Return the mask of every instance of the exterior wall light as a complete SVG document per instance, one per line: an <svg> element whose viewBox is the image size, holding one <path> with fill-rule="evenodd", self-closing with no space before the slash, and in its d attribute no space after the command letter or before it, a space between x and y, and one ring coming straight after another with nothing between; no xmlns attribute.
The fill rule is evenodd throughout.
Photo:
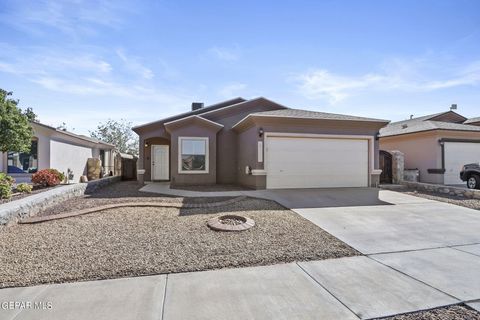
<svg viewBox="0 0 480 320"><path fill-rule="evenodd" d="M262 137L264 133L264 132L263 128L259 128L258 133L259 137Z"/></svg>

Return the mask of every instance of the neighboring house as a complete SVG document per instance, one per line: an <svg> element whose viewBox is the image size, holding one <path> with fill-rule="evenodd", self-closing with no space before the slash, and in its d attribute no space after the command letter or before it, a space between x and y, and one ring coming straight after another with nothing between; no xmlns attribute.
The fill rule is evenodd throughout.
<svg viewBox="0 0 480 320"><path fill-rule="evenodd" d="M474 117L476 118L471 118L465 121L463 124L473 125L480 126L480 117Z"/></svg>
<svg viewBox="0 0 480 320"><path fill-rule="evenodd" d="M480 118L470 120L453 111L449 111L392 123L380 130L380 149L388 151L399 150L405 154L405 169L419 169L421 182L440 184L463 184L459 177L459 173L463 164L480 162Z"/></svg>
<svg viewBox="0 0 480 320"><path fill-rule="evenodd" d="M18 182L24 181L28 181L31 175L41 169L54 168L66 174L68 169L72 170L74 174L74 181L78 182L81 176L86 174L86 169L87 159L93 157L100 158L106 172L113 171L113 160L112 152L115 146L89 137L54 128L34 121L31 125L33 129L33 135L30 153L21 153L13 151L5 153L0 153L0 170L16 178Z"/></svg>
<svg viewBox="0 0 480 320"><path fill-rule="evenodd" d="M382 120L288 108L268 99L262 97L250 100L238 98L206 107L199 103L192 103L192 111L132 128L140 137L140 151L138 167L145 170L144 180L169 181L172 185L237 184L258 189L273 188L344 187L365 187L376 183L372 175L378 175L378 144L377 137L379 129L387 124L387 120Z"/></svg>

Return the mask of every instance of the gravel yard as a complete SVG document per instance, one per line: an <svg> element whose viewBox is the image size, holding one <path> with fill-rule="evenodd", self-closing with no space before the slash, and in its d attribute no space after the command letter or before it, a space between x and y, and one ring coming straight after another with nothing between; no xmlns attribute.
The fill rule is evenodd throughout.
<svg viewBox="0 0 480 320"><path fill-rule="evenodd" d="M410 189L406 189L404 190L400 189L396 191L419 197L453 204L477 210L480 210L480 199L470 199L462 197L449 195L445 194L441 194L423 191L418 191Z"/></svg>
<svg viewBox="0 0 480 320"><path fill-rule="evenodd" d="M140 187L136 181L125 181L112 184L98 190L94 194L86 195L79 197L73 198L58 205L52 207L38 214L38 216L42 216L68 212L75 210L79 210L109 204L131 202L144 202L153 201L151 202L165 201L179 203L197 203L224 201L233 197L226 197L204 198L199 197L195 198L190 198L176 197L154 193L139 192Z"/></svg>
<svg viewBox="0 0 480 320"><path fill-rule="evenodd" d="M417 312L385 318L380 318L383 320L468 320L480 320L480 313L470 308L463 305L455 305L453 306L445 307L424 311Z"/></svg>
<svg viewBox="0 0 480 320"><path fill-rule="evenodd" d="M56 283L81 280L90 280L165 273L195 271L219 268L264 265L295 261L301 261L351 256L360 254L353 249L300 216L271 201L249 198L224 207L196 209L154 208L119 208L72 218L29 225L15 225L4 229L0 234L0 287L25 286L43 283ZM255 227L243 232L218 232L210 230L205 223L209 218L231 213L248 216L256 221ZM68 205L83 206L93 205L98 198L89 197L71 201Z"/></svg>

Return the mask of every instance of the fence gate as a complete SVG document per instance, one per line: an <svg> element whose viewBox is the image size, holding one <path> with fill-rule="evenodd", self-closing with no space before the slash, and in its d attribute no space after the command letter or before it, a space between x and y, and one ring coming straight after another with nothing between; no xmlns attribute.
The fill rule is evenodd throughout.
<svg viewBox="0 0 480 320"><path fill-rule="evenodd" d="M382 150L380 150L379 156L379 160L380 168L382 172L380 176L380 183L392 183L392 156L389 152Z"/></svg>

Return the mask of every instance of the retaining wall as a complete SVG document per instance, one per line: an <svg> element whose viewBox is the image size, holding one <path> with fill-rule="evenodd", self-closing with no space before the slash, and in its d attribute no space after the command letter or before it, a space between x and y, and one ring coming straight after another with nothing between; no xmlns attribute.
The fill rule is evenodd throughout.
<svg viewBox="0 0 480 320"><path fill-rule="evenodd" d="M426 191L457 196L473 199L480 199L480 190L473 190L464 188L448 186L437 184L432 184L416 182L407 181L403 181L402 184L408 187L413 189Z"/></svg>
<svg viewBox="0 0 480 320"><path fill-rule="evenodd" d="M121 176L116 176L112 177L106 177L98 180L90 181L86 183L81 183L61 186L20 199L16 200L0 205L0 225L15 222L20 218L34 215L50 207L65 201L71 198L95 192L98 189L107 185L121 180Z"/></svg>

